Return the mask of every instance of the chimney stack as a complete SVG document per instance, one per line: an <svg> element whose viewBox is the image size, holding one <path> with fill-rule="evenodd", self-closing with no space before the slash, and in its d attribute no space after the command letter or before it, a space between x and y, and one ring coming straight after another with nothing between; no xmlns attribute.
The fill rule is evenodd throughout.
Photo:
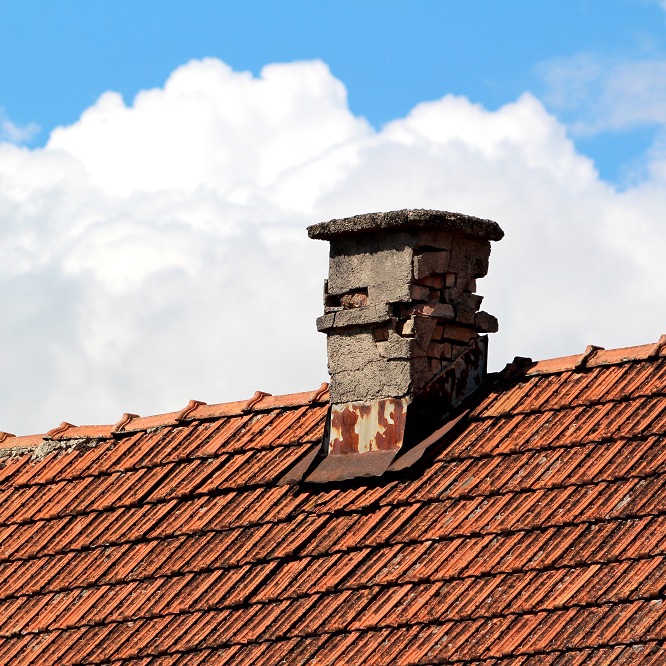
<svg viewBox="0 0 666 666"><path fill-rule="evenodd" d="M449 212L429 210L404 210L360 215L309 226L309 237L330 241L329 277L324 286L324 315L317 320L317 329L327 335L328 363L330 375L331 415L325 447L330 466L349 469L344 477L364 475L368 462L358 462L358 456L379 452L382 459L387 461L415 442L408 440L430 434L440 420L480 384L486 372L486 337L481 334L497 331L497 319L479 309L482 299L476 293L476 280L487 273L491 240L500 240L504 234L496 222Z"/></svg>

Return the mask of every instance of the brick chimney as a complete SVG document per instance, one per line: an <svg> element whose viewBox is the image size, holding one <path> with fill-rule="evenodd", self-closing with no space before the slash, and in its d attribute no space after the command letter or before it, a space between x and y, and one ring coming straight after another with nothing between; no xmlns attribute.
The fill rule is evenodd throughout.
<svg viewBox="0 0 666 666"><path fill-rule="evenodd" d="M479 309L482 299L476 293L476 280L487 274L491 240L500 240L504 234L496 222L449 212L429 210L402 210L333 220L308 227L309 237L330 241L329 277L324 286L324 315L317 320L317 330L326 333L332 407L324 454L326 458L309 480L318 481L379 474L399 453L432 432L442 419L482 382L486 371L487 333L497 331L497 319Z"/></svg>

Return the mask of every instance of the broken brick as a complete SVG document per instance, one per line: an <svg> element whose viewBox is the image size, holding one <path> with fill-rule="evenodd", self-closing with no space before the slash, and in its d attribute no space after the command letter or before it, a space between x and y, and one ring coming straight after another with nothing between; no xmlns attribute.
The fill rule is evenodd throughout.
<svg viewBox="0 0 666 666"><path fill-rule="evenodd" d="M444 344L436 342L431 342L427 348L427 352L428 356L437 358L441 358L444 352L445 347Z"/></svg>
<svg viewBox="0 0 666 666"><path fill-rule="evenodd" d="M430 288L422 285L412 284L410 287L410 293L412 300L421 301L428 301L430 298Z"/></svg>
<svg viewBox="0 0 666 666"><path fill-rule="evenodd" d="M436 275L430 275L420 279L416 280L416 284L427 286L436 289L440 289L444 288L445 284L445 279L443 274Z"/></svg>
<svg viewBox="0 0 666 666"><path fill-rule="evenodd" d="M454 324L446 324L444 328L444 339L467 343L471 339L476 336L476 332L474 330L467 327Z"/></svg>
<svg viewBox="0 0 666 666"><path fill-rule="evenodd" d="M475 323L477 330L489 333L498 331L498 322L497 318L487 312L481 311L476 314Z"/></svg>

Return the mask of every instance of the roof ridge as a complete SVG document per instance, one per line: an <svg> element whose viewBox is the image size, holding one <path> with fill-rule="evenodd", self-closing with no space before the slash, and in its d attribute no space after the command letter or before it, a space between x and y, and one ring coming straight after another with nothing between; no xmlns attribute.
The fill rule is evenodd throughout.
<svg viewBox="0 0 666 666"><path fill-rule="evenodd" d="M237 416L283 408L305 406L311 404L327 402L329 398L327 382L323 382L320 387L312 391L278 395L274 395L261 391L256 391L250 399L223 403L211 404L192 399L182 410L142 417L136 414L126 413L114 424L104 425L84 425L78 426L65 422L43 434L19 436L0 431L0 458L3 451L27 452L48 441L58 442L85 439L110 439L115 435L133 433L166 426L183 424L197 420L203 420L228 416Z"/></svg>
<svg viewBox="0 0 666 666"><path fill-rule="evenodd" d="M78 426L65 422L43 434L17 436L0 430L0 457L3 451L26 452L33 450L43 442L88 439L109 439L120 434L128 434L171 425L173 426L196 420L202 420L267 411L283 407L295 407L329 401L329 383L323 382L319 388L313 391L274 395L261 391L256 391L251 398L232 402L210 404L197 400L190 400L184 408L176 411L142 417L131 413L124 413L116 423L107 425L86 425ZM580 354L535 361L530 359L518 357L506 367L504 372L518 372L523 376L546 375L573 371L580 372L591 368L666 357L666 333L655 343L607 350L595 345L588 345L585 351Z"/></svg>
<svg viewBox="0 0 666 666"><path fill-rule="evenodd" d="M591 368L654 359L660 357L666 357L666 334L660 336L659 340L655 343L611 349L607 350L597 345L588 345L582 354L559 357L532 362L532 366L528 364L523 374L527 376L554 374L571 371L583 371ZM519 359L524 367L526 364L524 359Z"/></svg>

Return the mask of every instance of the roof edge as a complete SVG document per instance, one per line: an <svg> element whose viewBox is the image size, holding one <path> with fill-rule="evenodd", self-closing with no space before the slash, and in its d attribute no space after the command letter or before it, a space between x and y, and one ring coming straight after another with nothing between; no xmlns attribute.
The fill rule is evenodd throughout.
<svg viewBox="0 0 666 666"><path fill-rule="evenodd" d="M590 368L647 360L666 356L666 334L663 334L656 343L607 350L602 347L591 345L581 354L554 358L535 362L526 368L524 374L528 376L553 374L570 371L582 370Z"/></svg>
<svg viewBox="0 0 666 666"><path fill-rule="evenodd" d="M44 434L17 436L7 433L0 433L0 459L7 453L16 454L30 453L45 442L62 442L76 440L110 439L117 436L168 426L175 426L193 421L269 411L280 408L295 408L315 404L320 404L329 402L328 383L324 382L317 390L275 396L258 390L249 400L211 404L191 399L186 407L177 411L143 417L133 414L125 413L117 423L110 425L86 425L76 426L66 422Z"/></svg>
<svg viewBox="0 0 666 666"><path fill-rule="evenodd" d="M315 391L278 395L274 396L258 390L251 398L241 401L213 404L192 400L182 410L143 417L133 414L125 413L114 425L86 425L78 426L65 422L44 434L18 436L0 431L0 458L31 453L46 442L65 442L75 440L109 439L122 435L168 426L175 426L197 420L205 420L229 416L262 412L280 408L293 408L329 402L329 384L325 382ZM591 345L581 354L536 361L518 358L505 369L519 368L521 376L547 375L648 360L666 357L666 333L655 343L607 350Z"/></svg>

